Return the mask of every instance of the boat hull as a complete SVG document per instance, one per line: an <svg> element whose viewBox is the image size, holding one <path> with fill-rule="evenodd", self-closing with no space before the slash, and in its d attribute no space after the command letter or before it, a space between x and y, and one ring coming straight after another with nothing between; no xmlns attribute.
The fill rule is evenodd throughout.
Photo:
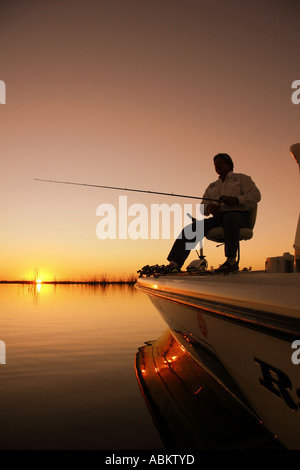
<svg viewBox="0 0 300 470"><path fill-rule="evenodd" d="M281 280L275 276L269 277L259 276L241 278L239 274L221 278L166 276L159 278L140 278L136 286L147 294L170 328L173 334L191 356L277 437L284 446L290 449L300 449L300 412L299 408L300 390L300 366L293 361L293 342L300 339L299 304L299 276L290 278L284 288ZM280 299L277 297L281 285Z"/></svg>

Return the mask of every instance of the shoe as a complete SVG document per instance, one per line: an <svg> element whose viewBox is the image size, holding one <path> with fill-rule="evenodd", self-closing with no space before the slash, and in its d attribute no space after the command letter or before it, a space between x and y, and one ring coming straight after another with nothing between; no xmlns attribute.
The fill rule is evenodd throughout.
<svg viewBox="0 0 300 470"><path fill-rule="evenodd" d="M169 265L167 267L172 270L172 269L176 269L178 268L178 264L174 261L170 261Z"/></svg>
<svg viewBox="0 0 300 470"><path fill-rule="evenodd" d="M232 264L227 261L220 265L219 268L215 271L220 272L232 272L240 270L237 262L235 262Z"/></svg>

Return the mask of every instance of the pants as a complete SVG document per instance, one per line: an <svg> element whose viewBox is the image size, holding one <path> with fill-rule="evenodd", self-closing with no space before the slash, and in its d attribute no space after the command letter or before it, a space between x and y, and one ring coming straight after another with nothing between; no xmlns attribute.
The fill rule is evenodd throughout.
<svg viewBox="0 0 300 470"><path fill-rule="evenodd" d="M249 212L237 211L227 211L219 214L213 217L209 218L203 220L204 226L204 237L210 229L222 226L224 231L225 243L225 256L228 258L235 258L237 254L239 239L239 228L250 227L250 221ZM175 241L171 250L168 256L168 261L175 261L181 269L191 250L186 248L187 242L191 248L194 240L194 247L196 246L200 239L187 240L184 229ZM189 228L191 230L192 223Z"/></svg>

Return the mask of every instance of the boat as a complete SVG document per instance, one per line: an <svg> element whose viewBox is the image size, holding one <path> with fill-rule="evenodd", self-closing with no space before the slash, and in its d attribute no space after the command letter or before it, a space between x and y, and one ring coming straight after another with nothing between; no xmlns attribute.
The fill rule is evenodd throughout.
<svg viewBox="0 0 300 470"><path fill-rule="evenodd" d="M298 224L294 248L294 270L289 269L285 272L259 271L238 271L231 273L224 273L216 271L202 271L147 275L138 277L136 288L147 294L169 327L172 335L190 357L228 393L233 397L237 404L253 416L285 449L300 450L300 276L299 259L300 245ZM300 163L300 143L290 148L293 155Z"/></svg>

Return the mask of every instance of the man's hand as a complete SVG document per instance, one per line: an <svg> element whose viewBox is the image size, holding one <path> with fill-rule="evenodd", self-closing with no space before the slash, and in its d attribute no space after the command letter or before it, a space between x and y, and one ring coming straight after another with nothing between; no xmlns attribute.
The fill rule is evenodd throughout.
<svg viewBox="0 0 300 470"><path fill-rule="evenodd" d="M219 210L219 205L215 204L208 204L208 206L206 208L205 215L209 215L212 214L214 216L218 214Z"/></svg>
<svg viewBox="0 0 300 470"><path fill-rule="evenodd" d="M237 197L225 196L221 196L220 198L220 202L230 206L237 205L239 204L239 201Z"/></svg>

